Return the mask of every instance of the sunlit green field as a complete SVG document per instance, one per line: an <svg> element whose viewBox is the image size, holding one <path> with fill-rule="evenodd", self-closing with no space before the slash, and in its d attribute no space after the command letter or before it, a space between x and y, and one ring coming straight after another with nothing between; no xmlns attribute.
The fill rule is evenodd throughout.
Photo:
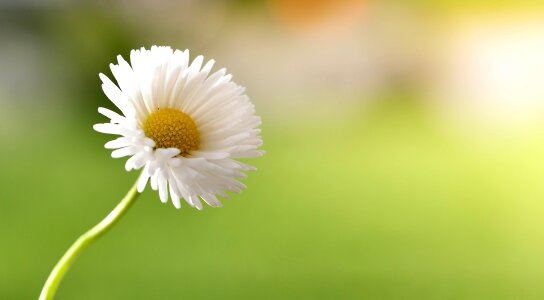
<svg viewBox="0 0 544 300"><path fill-rule="evenodd" d="M245 181L249 189L224 201L224 208L198 211L187 206L178 211L170 204L161 204L156 194L148 189L119 225L80 257L61 285L56 299L485 299L544 299L544 183L544 135L537 134L518 140L494 138L484 141L458 136L436 124L425 110L415 105L384 102L340 116L306 115L302 118L264 119L263 134L267 156L249 162L260 169ZM124 160L113 160L102 146L107 137L91 131L91 124L102 120L90 113L87 119L42 116L10 133L5 129L0 155L0 299L35 299L52 267L77 236L103 218L131 186L138 174L123 171Z"/></svg>

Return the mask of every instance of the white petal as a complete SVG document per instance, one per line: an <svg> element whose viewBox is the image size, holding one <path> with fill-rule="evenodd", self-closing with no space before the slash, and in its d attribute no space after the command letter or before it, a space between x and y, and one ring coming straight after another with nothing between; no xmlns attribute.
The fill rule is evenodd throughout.
<svg viewBox="0 0 544 300"><path fill-rule="evenodd" d="M175 191L175 184L171 182L169 182L169 186L170 196L172 200L173 205L178 209L181 208L180 198L177 191Z"/></svg>
<svg viewBox="0 0 544 300"><path fill-rule="evenodd" d="M150 158L148 153L144 152L138 152L128 159L125 165L126 172L127 171L129 171L133 169L139 169L143 167L149 159Z"/></svg>
<svg viewBox="0 0 544 300"><path fill-rule="evenodd" d="M108 142L103 146L107 149L116 149L133 145L133 142L129 141L131 140L125 137L121 137L114 140Z"/></svg>
<svg viewBox="0 0 544 300"><path fill-rule="evenodd" d="M133 110L130 105L130 103L125 95L119 89L108 77L101 73L100 72L99 76L103 83L102 88L104 92L111 102L121 110L126 117L131 114Z"/></svg>
<svg viewBox="0 0 544 300"><path fill-rule="evenodd" d="M156 191L158 190L158 179L160 170L158 168L155 173L150 177L151 188Z"/></svg>
<svg viewBox="0 0 544 300"><path fill-rule="evenodd" d="M131 155L134 154L134 149L131 147L124 147L126 148L121 148L113 151L111 155L114 158L118 158Z"/></svg>
<svg viewBox="0 0 544 300"><path fill-rule="evenodd" d="M137 187L138 192L142 193L144 190L150 176L149 176L148 172L146 172L147 167L148 169L148 165L146 165L140 176L138 180Z"/></svg>
<svg viewBox="0 0 544 300"><path fill-rule="evenodd" d="M93 125L93 129L98 132L109 134L116 134L121 135L123 131L121 127L119 125L110 123L104 123L100 124L97 124Z"/></svg>
<svg viewBox="0 0 544 300"><path fill-rule="evenodd" d="M171 158L176 156L180 154L180 150L176 148L160 148L156 150L155 153L158 159L162 159Z"/></svg>
<svg viewBox="0 0 544 300"><path fill-rule="evenodd" d="M151 159L150 154L147 152L138 152L140 153L136 153L133 157L130 158L133 160L133 169L135 169L137 170L143 167L147 162L147 161Z"/></svg>
<svg viewBox="0 0 544 300"><path fill-rule="evenodd" d="M191 151L191 155L197 157L201 157L209 159L222 159L227 158L231 155L227 152L211 152L195 151Z"/></svg>
<svg viewBox="0 0 544 300"><path fill-rule="evenodd" d="M202 197L202 199L209 205L213 207L220 207L222 206L221 202L217 199L215 195L211 194L204 194L200 196Z"/></svg>
<svg viewBox="0 0 544 300"><path fill-rule="evenodd" d="M106 108L100 107L99 106L98 111L99 113L107 117L113 122L118 123L124 120L125 118L117 113Z"/></svg>
<svg viewBox="0 0 544 300"><path fill-rule="evenodd" d="M202 210L203 207L201 202L196 195L191 195L190 197L189 195L189 200L192 204L195 207L199 210Z"/></svg>
<svg viewBox="0 0 544 300"><path fill-rule="evenodd" d="M168 200L168 189L167 180L163 173L158 176L158 186L159 194L161 202L166 203Z"/></svg>

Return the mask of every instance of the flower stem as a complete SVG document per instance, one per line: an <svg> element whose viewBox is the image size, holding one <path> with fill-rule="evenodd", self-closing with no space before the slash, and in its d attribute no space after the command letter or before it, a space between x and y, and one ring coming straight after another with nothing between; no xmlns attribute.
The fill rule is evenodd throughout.
<svg viewBox="0 0 544 300"><path fill-rule="evenodd" d="M64 275L68 270L79 254L91 244L99 238L115 225L128 210L138 197L140 193L137 192L137 184L135 184L116 207L99 223L78 238L62 257L50 274L44 286L40 295L39 300L52 300L57 289Z"/></svg>

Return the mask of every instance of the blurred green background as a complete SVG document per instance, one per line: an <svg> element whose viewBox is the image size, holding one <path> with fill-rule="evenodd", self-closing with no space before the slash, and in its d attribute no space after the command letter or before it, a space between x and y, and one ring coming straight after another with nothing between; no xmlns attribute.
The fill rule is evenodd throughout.
<svg viewBox="0 0 544 300"><path fill-rule="evenodd" d="M104 121L96 110L98 106L113 107L101 92L98 72L109 74L108 65L119 53L126 57L131 49L155 44L184 49L216 59L218 67L226 66L237 83L244 85L263 119L264 158L247 161L260 169L245 181L249 188L217 210L207 206L203 211L161 204L156 193L147 190L119 225L81 255L62 283L55 299L544 299L544 54L544 6L538 1L366 1L350 0L190 1L0 1L0 299L36 299L51 269L71 243L110 211L138 177L136 172L125 173L123 160L113 160L102 145L110 138L92 131L92 124Z"/></svg>

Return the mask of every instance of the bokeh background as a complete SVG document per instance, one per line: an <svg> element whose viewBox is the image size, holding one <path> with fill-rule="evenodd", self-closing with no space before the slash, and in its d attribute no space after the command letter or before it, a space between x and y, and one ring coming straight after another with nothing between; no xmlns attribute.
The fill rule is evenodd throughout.
<svg viewBox="0 0 544 300"><path fill-rule="evenodd" d="M161 204L154 192L147 190L123 220L112 231L82 254L59 288L57 299L544 299L544 25L544 2L535 0L407 1L368 0L170 1L77 1L1 0L0 13L0 299L36 299L49 272L70 244L111 210L139 175L123 171L124 160L113 160L103 146L109 137L92 131L92 124L105 120L96 112L97 106L113 107L101 92L98 72L110 73L108 65L119 54L127 57L130 49L165 44L216 59L218 66L226 66L238 83L244 85L263 119L264 157L249 161L260 169L245 181L249 188L219 209L207 207L202 211Z"/></svg>

